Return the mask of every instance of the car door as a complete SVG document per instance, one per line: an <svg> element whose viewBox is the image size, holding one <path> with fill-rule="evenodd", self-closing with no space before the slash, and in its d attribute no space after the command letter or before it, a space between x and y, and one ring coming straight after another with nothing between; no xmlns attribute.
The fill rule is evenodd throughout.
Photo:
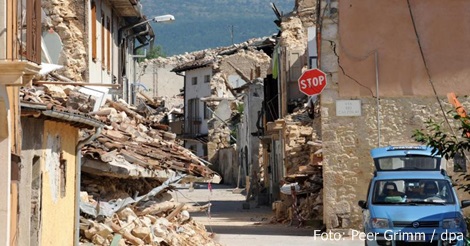
<svg viewBox="0 0 470 246"><path fill-rule="evenodd" d="M363 220L364 232L369 232L371 228L370 227L369 222L370 224L370 206L372 201L372 197L370 196L374 193L369 189L371 189L373 181L372 179L370 183L369 182L368 190L366 198L366 207L362 209Z"/></svg>

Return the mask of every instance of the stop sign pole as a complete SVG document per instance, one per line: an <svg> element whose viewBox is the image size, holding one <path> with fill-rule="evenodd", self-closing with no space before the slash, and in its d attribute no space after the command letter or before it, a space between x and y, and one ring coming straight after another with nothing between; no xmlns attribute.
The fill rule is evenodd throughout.
<svg viewBox="0 0 470 246"><path fill-rule="evenodd" d="M308 96L312 96L320 94L326 86L327 82L325 73L319 69L309 69L311 70L307 70L299 77L298 82L299 89L300 91Z"/></svg>

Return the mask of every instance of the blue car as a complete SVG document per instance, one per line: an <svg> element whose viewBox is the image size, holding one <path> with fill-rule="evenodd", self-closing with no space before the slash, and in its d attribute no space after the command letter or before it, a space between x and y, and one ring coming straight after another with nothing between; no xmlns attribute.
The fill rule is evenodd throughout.
<svg viewBox="0 0 470 246"><path fill-rule="evenodd" d="M461 209L470 205L470 200L464 200L460 203L451 182L445 171L441 169L441 156L433 154L431 148L424 146L389 146L371 150L371 155L374 161L376 170L369 186L367 200L362 200L357 203L363 210L363 220L365 245L388 245L392 246L405 245L465 245L465 239L467 235L467 226Z"/></svg>

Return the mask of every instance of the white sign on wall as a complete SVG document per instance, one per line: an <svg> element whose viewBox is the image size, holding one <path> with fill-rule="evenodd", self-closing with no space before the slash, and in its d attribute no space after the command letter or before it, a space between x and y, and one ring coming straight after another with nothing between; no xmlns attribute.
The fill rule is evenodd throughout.
<svg viewBox="0 0 470 246"><path fill-rule="evenodd" d="M336 100L336 116L361 116L361 101L359 100Z"/></svg>

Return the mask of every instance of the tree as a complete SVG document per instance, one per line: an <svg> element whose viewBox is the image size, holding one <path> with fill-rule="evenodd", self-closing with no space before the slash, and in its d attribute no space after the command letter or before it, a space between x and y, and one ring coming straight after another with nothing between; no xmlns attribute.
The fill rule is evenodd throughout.
<svg viewBox="0 0 470 246"><path fill-rule="evenodd" d="M153 47L148 53L146 57L148 59L152 59L156 58L161 57L165 58L166 56L166 55L163 50L162 46L158 45L154 47Z"/></svg>
<svg viewBox="0 0 470 246"><path fill-rule="evenodd" d="M444 130L444 122L437 122L429 118L425 123L425 129L416 129L412 136L416 141L431 147L434 149L433 153L441 155L446 159L450 159L455 157L455 155L464 155L465 152L470 150L470 118L464 113L458 113L464 108L455 108L457 110L448 112L452 116L453 112L453 119L459 124L458 133L455 133L451 128L450 123L446 122L451 132Z"/></svg>
<svg viewBox="0 0 470 246"><path fill-rule="evenodd" d="M451 124L446 119L446 123L450 131L445 132L444 122L437 122L431 119L427 120L425 123L426 128L415 130L412 137L417 141L433 148L433 153L441 155L447 160L451 159L458 156L466 161L469 157L465 155L470 149L470 119L465 110L458 101L453 93L448 95L448 99L452 99L452 95L455 101L448 100L455 106L455 110L448 112L453 118L459 126L457 133L452 130ZM470 193L470 175L463 173L456 177L451 177L453 180L453 184L460 190ZM470 230L470 219L468 216L465 220L467 224L467 230ZM470 245L470 241L468 237L465 240L465 245ZM463 166L463 171L466 171L466 166Z"/></svg>
<svg viewBox="0 0 470 246"><path fill-rule="evenodd" d="M145 58L144 57L140 57L138 58L138 62L142 62L144 59L154 59L160 57L166 57L166 55L163 50L162 46L158 45L156 46L155 46L149 51L147 53ZM138 55L143 55L144 52L143 49L139 49L137 52Z"/></svg>

